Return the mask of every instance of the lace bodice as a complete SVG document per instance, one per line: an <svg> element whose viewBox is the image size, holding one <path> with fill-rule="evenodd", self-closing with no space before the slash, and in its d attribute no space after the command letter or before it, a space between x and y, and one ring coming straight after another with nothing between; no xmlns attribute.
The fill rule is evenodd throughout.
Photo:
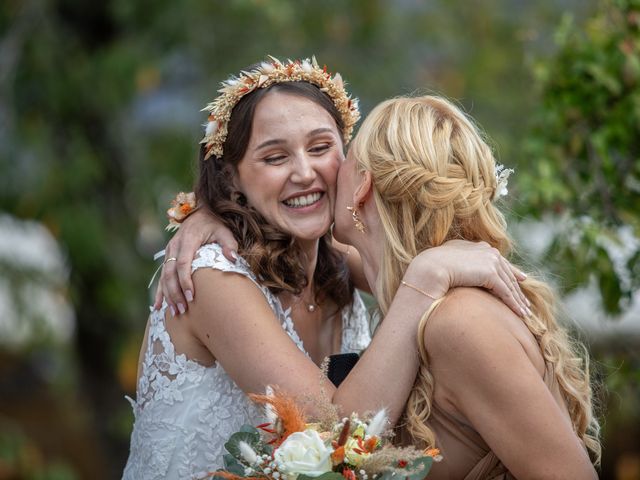
<svg viewBox="0 0 640 480"><path fill-rule="evenodd" d="M127 480L176 479L194 479L206 477L207 473L221 468L225 441L244 424L261 424L261 412L245 395L219 364L207 367L189 359L183 354L177 354L164 322L166 304L159 310L150 312L146 349L143 360L141 376L138 381L136 400L128 398L133 408L135 418L131 440L130 455L122 478ZM283 309L279 299L261 284L242 257L234 264L228 261L216 243L201 248L192 266L192 271L201 268L211 268L243 275L252 280L262 292L284 329L300 350L306 353L301 340L295 330L289 309ZM342 310L342 353L359 352L369 344L370 336L366 310L360 297L356 293L353 304Z"/></svg>

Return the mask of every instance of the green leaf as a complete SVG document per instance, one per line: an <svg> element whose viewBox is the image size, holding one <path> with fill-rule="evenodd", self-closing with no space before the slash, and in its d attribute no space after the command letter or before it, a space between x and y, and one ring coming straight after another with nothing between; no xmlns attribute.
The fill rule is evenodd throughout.
<svg viewBox="0 0 640 480"><path fill-rule="evenodd" d="M397 477L397 475L393 475L394 472L392 471L385 471L381 476L377 477L377 479L375 480L399 480Z"/></svg>
<svg viewBox="0 0 640 480"><path fill-rule="evenodd" d="M223 454L223 463L226 471L240 476L244 476L244 471L245 469L243 465L239 463L237 459L233 456L229 454Z"/></svg>
<svg viewBox="0 0 640 480"><path fill-rule="evenodd" d="M341 473L335 472L326 472L321 475L316 477L312 477L307 475L302 474L297 477L298 480L345 480Z"/></svg>
<svg viewBox="0 0 640 480"><path fill-rule="evenodd" d="M238 445L240 441L244 441L255 449L259 446L260 442L260 435L256 432L247 432L241 431L233 434L225 444L225 448L231 455L237 459L242 458Z"/></svg>
<svg viewBox="0 0 640 480"><path fill-rule="evenodd" d="M250 433L259 435L259 431L254 426L247 424L246 424L242 426L239 431L240 432Z"/></svg>
<svg viewBox="0 0 640 480"><path fill-rule="evenodd" d="M421 457L415 460L405 467L409 471L414 471L414 473L406 477L409 480L422 480L426 477L430 470L432 466L433 462L433 458L429 456L424 456L426 457Z"/></svg>
<svg viewBox="0 0 640 480"><path fill-rule="evenodd" d="M215 475L215 472L211 478L210 476L210 480L227 480L224 477Z"/></svg>

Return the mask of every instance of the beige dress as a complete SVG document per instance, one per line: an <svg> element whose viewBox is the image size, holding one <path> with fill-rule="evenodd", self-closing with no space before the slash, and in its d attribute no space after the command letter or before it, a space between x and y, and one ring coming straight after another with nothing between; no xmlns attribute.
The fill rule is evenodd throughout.
<svg viewBox="0 0 640 480"><path fill-rule="evenodd" d="M440 449L443 458L442 462L435 462L426 480L515 480L515 478L505 467L483 439L473 428L442 409L435 401L432 406L432 412L427 423L434 432L436 437L436 447ZM562 402L558 388L551 370L547 369L543 378L547 386L553 394L557 402ZM402 443L411 444L407 432L403 429L401 433Z"/></svg>

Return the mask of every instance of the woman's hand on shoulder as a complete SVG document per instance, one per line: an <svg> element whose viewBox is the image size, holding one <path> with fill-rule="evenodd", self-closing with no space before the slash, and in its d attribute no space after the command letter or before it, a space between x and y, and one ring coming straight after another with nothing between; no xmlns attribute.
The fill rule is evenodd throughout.
<svg viewBox="0 0 640 480"><path fill-rule="evenodd" d="M195 298L195 289L193 284L191 266L197 250L203 245L216 242L222 246L224 256L232 262L235 262L238 245L230 230L221 221L205 209L201 208L192 214L183 221L180 228L168 244L165 250L165 259L155 297L154 308L160 309L164 297L173 314L183 314L188 308L188 304Z"/></svg>
<svg viewBox="0 0 640 480"><path fill-rule="evenodd" d="M435 298L439 298L445 295L448 290L455 287L481 287L486 289L501 300L519 316L525 316L530 314L529 308L530 304L520 288L519 282L526 279L526 275L507 261L497 250L485 242L473 242L462 240L451 240L438 247L427 249L416 256L405 273L405 279L419 286Z"/></svg>

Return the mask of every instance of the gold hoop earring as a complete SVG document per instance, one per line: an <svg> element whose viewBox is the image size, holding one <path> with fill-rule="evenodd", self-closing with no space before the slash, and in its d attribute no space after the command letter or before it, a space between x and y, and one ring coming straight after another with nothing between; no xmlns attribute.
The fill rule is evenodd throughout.
<svg viewBox="0 0 640 480"><path fill-rule="evenodd" d="M363 223L358 214L357 207L355 207L347 206L346 208L352 213L352 217L356 230L364 234L366 230L366 225Z"/></svg>

